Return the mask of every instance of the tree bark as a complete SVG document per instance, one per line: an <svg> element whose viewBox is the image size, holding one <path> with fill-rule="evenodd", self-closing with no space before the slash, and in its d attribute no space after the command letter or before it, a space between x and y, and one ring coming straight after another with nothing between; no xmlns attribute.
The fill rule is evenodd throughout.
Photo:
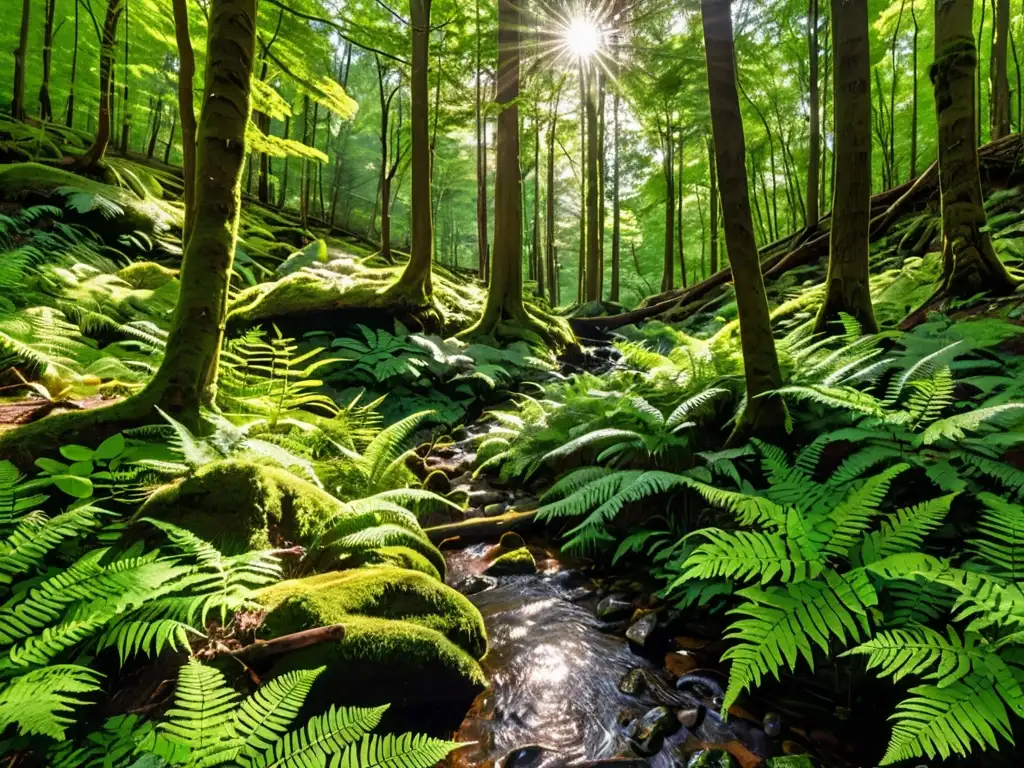
<svg viewBox="0 0 1024 768"><path fill-rule="evenodd" d="M154 113L153 124L147 148L147 159L152 160L154 155L158 139L162 121L163 102L162 98L157 101Z"/></svg>
<svg viewBox="0 0 1024 768"><path fill-rule="evenodd" d="M548 277L548 298L551 306L557 306L559 299L559 281L555 253L555 176L554 171L555 147L558 123L558 112L561 92L564 82L564 78L559 84L551 111L548 133L545 225L546 229L546 257Z"/></svg>
<svg viewBox="0 0 1024 768"><path fill-rule="evenodd" d="M990 115L992 141L1010 134L1010 98L1007 68L1007 43L1009 35L1009 0L996 0L995 35L990 64L990 96L992 105Z"/></svg>
<svg viewBox="0 0 1024 768"><path fill-rule="evenodd" d="M1017 280L1009 274L996 255L988 232L978 164L974 87L977 64L977 49L971 36L973 8L972 0L935 0L935 53L931 73L934 89L938 127L939 175L944 234L943 273L940 295L965 298L984 291L999 295L1008 294L1016 288Z"/></svg>
<svg viewBox="0 0 1024 768"><path fill-rule="evenodd" d="M917 178L918 140L918 82L919 78L918 65L918 51L919 25L916 13L916 2L911 2L911 15L913 27L912 48L912 101L910 149L910 179Z"/></svg>
<svg viewBox="0 0 1024 768"><path fill-rule="evenodd" d="M193 85L195 70L195 59L190 37L188 15L187 0L173 0L173 11L179 58L178 87L178 107L182 146L182 167L184 186L184 194L183 198L185 210L183 233L183 243L187 244L189 235L195 218L196 153L196 119L194 109Z"/></svg>
<svg viewBox="0 0 1024 768"><path fill-rule="evenodd" d="M536 290L536 295L543 297L546 291L545 262L541 255L540 220L540 158L541 136L540 105L539 100L535 103L536 115L534 137L534 173L533 196L533 219L531 257L535 264Z"/></svg>
<svg viewBox="0 0 1024 768"><path fill-rule="evenodd" d="M709 199L710 249L710 270L713 275L719 270L719 248L718 215L719 203L718 174L716 166L715 140L713 134L708 134L707 141L709 164L710 192ZM766 208L766 219L769 213Z"/></svg>
<svg viewBox="0 0 1024 768"><path fill-rule="evenodd" d="M836 177L833 210L843 212L833 218L830 237L830 254L824 301L817 316L814 330L823 334L835 329L833 325L842 312L856 318L865 334L878 331L871 304L869 263L871 191L871 157L870 50L867 0L832 0L833 35Z"/></svg>
<svg viewBox="0 0 1024 768"><path fill-rule="evenodd" d="M674 147L672 135L672 126L667 114L666 123L662 134L663 168L666 190L663 265L663 271L661 287L662 291L672 290L674 286L675 218L675 194L673 182L674 172Z"/></svg>
<svg viewBox="0 0 1024 768"><path fill-rule="evenodd" d="M52 62L52 52L56 0L45 0L44 7L44 25L42 78L39 92L40 112L40 119L44 121L53 121L53 114L50 93L50 85Z"/></svg>
<svg viewBox="0 0 1024 768"><path fill-rule="evenodd" d="M600 270L599 193L600 193L598 156L599 150L596 97L595 68L587 65L585 75L585 101L587 140L586 145L586 268L585 297L586 301L599 301L601 297Z"/></svg>
<svg viewBox="0 0 1024 768"><path fill-rule="evenodd" d="M808 16L809 80L809 103L810 117L807 190L807 224L814 227L820 217L818 202L819 192L820 134L819 61L818 27L819 13L818 0L810 0Z"/></svg>
<svg viewBox="0 0 1024 768"><path fill-rule="evenodd" d="M895 29L893 34L891 50L891 60L892 80L890 86L888 150L890 174L889 187L897 184L895 140L896 111L896 95L899 71L898 66L897 45L906 3L906 0L901 0L900 8Z"/></svg>
<svg viewBox="0 0 1024 768"><path fill-rule="evenodd" d="M74 34L69 89L66 107L65 125L69 128L73 127L75 106L75 94L77 71L77 65L79 42L79 4L76 0L75 4L74 19Z"/></svg>
<svg viewBox="0 0 1024 768"><path fill-rule="evenodd" d="M14 74L13 95L11 105L11 115L15 120L25 120L25 90L28 40L30 23L31 0L23 0L18 48L14 52Z"/></svg>
<svg viewBox="0 0 1024 768"><path fill-rule="evenodd" d="M124 51L124 69L122 103L122 128L120 146L122 154L127 155L129 148L129 142L131 122L131 115L129 108L129 0L123 0L124 4L125 20Z"/></svg>
<svg viewBox="0 0 1024 768"><path fill-rule="evenodd" d="M277 200L277 208L283 209L287 199L287 193L289 170L289 158L286 156L284 160L282 174L281 184ZM290 129L291 115L286 115L282 136L286 139L290 137ZM372 221L371 223L371 232L372 230Z"/></svg>
<svg viewBox="0 0 1024 768"><path fill-rule="evenodd" d="M102 160L109 144L111 131L111 104L113 97L112 75L114 64L114 46L116 42L116 29L122 9L122 0L109 0L103 28L100 59L100 83L99 112L96 135L91 147L73 163L76 168L87 169L96 167Z"/></svg>
<svg viewBox="0 0 1024 768"><path fill-rule="evenodd" d="M615 73L613 103L613 178L612 201L611 280L609 295L610 302L620 302L621 221L620 194L620 165L619 132L620 128L619 119L620 94L618 48L616 41L615 56Z"/></svg>
<svg viewBox="0 0 1024 768"><path fill-rule="evenodd" d="M767 393L780 388L782 380L776 352L751 216L746 173L745 146L736 77L734 43L729 0L701 0L713 133L723 205L726 237L735 288L747 390L747 404L731 439L732 443L752 433L768 433L780 429L784 422L784 408L780 398Z"/></svg>
<svg viewBox="0 0 1024 768"><path fill-rule="evenodd" d="M411 254L407 265L394 289L413 306L420 307L430 305L432 294L431 269L433 255L433 227L431 201L431 153L428 133L429 115L428 66L431 0L410 0L410 24L412 40L411 92Z"/></svg>
<svg viewBox="0 0 1024 768"><path fill-rule="evenodd" d="M477 238L479 273L480 279L486 283L488 279L489 258L487 223L488 216L487 207L486 135L486 123L482 117L482 84L480 9L480 0L476 0L476 23L475 28L476 38L475 117L476 121L477 195L476 199L477 223Z"/></svg>
<svg viewBox="0 0 1024 768"><path fill-rule="evenodd" d="M170 155L173 147L178 125L178 113L172 109L172 119L171 128L165 148L163 158L164 165L169 165L170 161Z"/></svg>

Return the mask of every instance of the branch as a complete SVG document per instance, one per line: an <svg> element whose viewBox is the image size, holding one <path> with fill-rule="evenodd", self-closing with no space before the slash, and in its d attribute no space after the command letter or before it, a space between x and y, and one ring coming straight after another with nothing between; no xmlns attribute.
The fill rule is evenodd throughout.
<svg viewBox="0 0 1024 768"><path fill-rule="evenodd" d="M229 656L247 662L259 661L279 656L325 642L339 641L345 637L344 625L336 624L301 631L269 640L258 640L251 644L236 650L227 651L220 655Z"/></svg>

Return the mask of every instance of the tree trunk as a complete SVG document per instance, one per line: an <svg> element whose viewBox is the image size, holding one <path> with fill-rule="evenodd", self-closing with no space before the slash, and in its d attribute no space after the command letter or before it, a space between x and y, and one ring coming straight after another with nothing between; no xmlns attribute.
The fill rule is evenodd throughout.
<svg viewBox="0 0 1024 768"><path fill-rule="evenodd" d="M891 62L892 78L890 90L889 113L888 161L890 172L889 186L895 186L897 182L896 164L895 133L896 117L895 113L896 105L896 96L899 71L898 67L897 46L906 0L902 0L892 40L891 53Z"/></svg>
<svg viewBox="0 0 1024 768"><path fill-rule="evenodd" d="M112 75L114 64L114 46L116 42L116 31L119 17L122 10L122 0L109 0L103 28L100 61L100 83L99 112L96 135L92 144L87 152L80 156L74 164L76 168L85 169L93 168L102 161L110 140L111 126L111 104L113 96Z"/></svg>
<svg viewBox="0 0 1024 768"><path fill-rule="evenodd" d="M579 64L580 108L580 213L579 248L577 283L577 302L582 304L585 299L586 262L587 224L587 159L586 82L584 72L584 67L582 59Z"/></svg>
<svg viewBox="0 0 1024 768"><path fill-rule="evenodd" d="M869 265L871 173L870 45L869 41L867 0L832 0L834 71L836 182L833 209L843 214L833 217L830 233L830 253L825 298L815 322L815 332L829 332L841 313L849 314L857 320L866 334L878 331L871 302Z"/></svg>
<svg viewBox="0 0 1024 768"><path fill-rule="evenodd" d="M731 439L732 443L752 433L768 433L781 428L784 422L784 406L777 396L765 395L781 386L782 379L777 357L752 223L746 174L745 146L736 77L734 43L729 0L701 0L714 143L724 211L726 239L735 287L747 389L747 404Z"/></svg>
<svg viewBox="0 0 1024 768"><path fill-rule="evenodd" d="M599 150L596 98L595 68L587 66L585 85L585 100L587 139L586 146L586 278L585 300L590 301L597 301L601 299L600 268L599 196L600 191L598 154Z"/></svg>
<svg viewBox="0 0 1024 768"><path fill-rule="evenodd" d="M665 177L666 191L663 263L663 273L661 287L662 292L672 290L674 286L674 260L675 196L673 183L674 171L674 150L672 134L672 126L666 114L666 125L662 136L663 160L663 172Z"/></svg>
<svg viewBox="0 0 1024 768"><path fill-rule="evenodd" d="M917 178L918 138L918 52L919 24L916 15L916 2L911 2L911 14L913 27L912 48L912 101L910 149L910 179Z"/></svg>
<svg viewBox="0 0 1024 768"><path fill-rule="evenodd" d="M394 287L411 304L418 307L427 306L431 301L432 293L431 270L433 255L433 228L431 202L431 153L428 133L429 117L428 65L431 0L410 0L410 24L412 40L411 95L411 252L409 261L401 277Z"/></svg>
<svg viewBox="0 0 1024 768"><path fill-rule="evenodd" d="M808 18L809 32L808 36L809 58L809 103L810 117L807 190L807 226L815 226L820 218L818 202L819 168L821 150L820 143L819 65L818 24L819 15L818 0L810 0Z"/></svg>
<svg viewBox="0 0 1024 768"><path fill-rule="evenodd" d="M540 111L539 99L535 105L537 117L535 121L534 150L533 218L532 241L531 253L535 266L535 274L537 283L536 290L536 295L541 297L545 296L545 263L541 255L540 220L540 136L541 132Z"/></svg>
<svg viewBox="0 0 1024 768"><path fill-rule="evenodd" d="M713 275L719 270L718 210L719 205L718 172L716 166L715 138L710 133L707 138L707 145L709 160L710 193L709 198L710 245L709 249L710 257L710 270ZM766 218L768 218L768 212L766 206Z"/></svg>
<svg viewBox="0 0 1024 768"><path fill-rule="evenodd" d="M69 88L66 109L65 125L69 128L73 127L75 104L75 94L77 70L77 64L79 41L79 3L75 1L74 22L74 36L72 52L71 70Z"/></svg>
<svg viewBox="0 0 1024 768"><path fill-rule="evenodd" d="M559 299L559 277L556 266L555 249L555 179L554 168L555 148L558 120L558 110L563 82L561 80L552 107L548 133L545 226L546 224L546 257L548 277L548 298L551 306L557 306Z"/></svg>
<svg viewBox="0 0 1024 768"><path fill-rule="evenodd" d="M154 112L153 125L147 148L147 159L152 160L154 155L158 139L162 121L163 102L161 97L157 102Z"/></svg>
<svg viewBox="0 0 1024 768"><path fill-rule="evenodd" d="M983 93L981 67L975 62L976 99L975 128L976 140L981 143L983 135L983 123L982 119L983 109L982 105L983 101ZM976 44L975 48L976 58L982 47L982 42L985 23L988 0L981 0L981 15ZM935 0L937 4L941 0ZM936 7L936 14L938 11L938 7Z"/></svg>
<svg viewBox="0 0 1024 768"><path fill-rule="evenodd" d="M620 191L619 116L620 94L618 48L616 44L615 53L615 74L613 104L613 168L611 258L611 281L609 299L613 302L620 302L621 222Z"/></svg>
<svg viewBox="0 0 1024 768"><path fill-rule="evenodd" d="M475 89L476 151L477 166L476 171L477 191L476 204L478 263L479 278L486 283L488 276L488 242L487 221L488 217L487 206L486 133L486 124L482 117L482 84L480 9L480 0L476 0L476 56Z"/></svg>
<svg viewBox="0 0 1024 768"><path fill-rule="evenodd" d="M53 34L56 0L45 0L44 7L44 25L42 77L39 94L40 110L40 120L45 121L53 121L53 114L50 93L50 84L51 74Z"/></svg>
<svg viewBox="0 0 1024 768"><path fill-rule="evenodd" d="M684 186L683 178L684 160L683 132L680 127L679 136L678 159L678 171L674 183L674 187L677 193L677 198L675 207L676 219L676 226L681 282L683 288L687 288L687 280L683 228L683 208Z"/></svg>
<svg viewBox="0 0 1024 768"><path fill-rule="evenodd" d="M1010 98L1007 68L1007 42L1009 35L1009 0L996 0L995 35L990 64L990 96L992 105L990 114L991 126L991 139L996 140L1010 134Z"/></svg>
<svg viewBox="0 0 1024 768"><path fill-rule="evenodd" d="M196 153L196 119L194 109L193 84L195 69L195 60L189 30L187 0L173 0L173 10L179 58L178 87L178 106L182 145L185 217L183 231L183 243L187 243L195 217Z"/></svg>
<svg viewBox="0 0 1024 768"><path fill-rule="evenodd" d="M124 69L122 103L122 128L120 146L122 154L127 155L129 148L129 142L131 122L131 114L129 110L129 6L128 0L124 0L125 19L124 52Z"/></svg>
<svg viewBox="0 0 1024 768"><path fill-rule="evenodd" d="M278 209L283 209L287 199L287 193L289 170L289 159L286 155L284 159L280 189L278 194L277 205ZM283 132L283 138L290 138L290 127L291 116L286 114ZM372 222L371 224L371 232L372 230Z"/></svg>
<svg viewBox="0 0 1024 768"><path fill-rule="evenodd" d="M164 165L170 165L170 156L173 146L176 134L178 123L178 114L172 108L172 119L171 128L165 148L163 158Z"/></svg>
<svg viewBox="0 0 1024 768"><path fill-rule="evenodd" d="M995 254L986 223L978 161L974 94L977 53L971 34L973 9L971 0L935 0L935 56L931 71L938 123L939 174L944 236L942 294L951 297L966 298L984 291L999 295L1011 293L1017 284Z"/></svg>
<svg viewBox="0 0 1024 768"><path fill-rule="evenodd" d="M23 0L18 48L14 52L14 76L13 95L11 105L11 116L17 120L25 120L25 90L27 59L27 52L30 23L31 0Z"/></svg>

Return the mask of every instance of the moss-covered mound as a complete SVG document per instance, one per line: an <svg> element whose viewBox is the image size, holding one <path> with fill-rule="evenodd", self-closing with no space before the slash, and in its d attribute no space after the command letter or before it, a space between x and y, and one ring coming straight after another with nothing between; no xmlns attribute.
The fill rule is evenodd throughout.
<svg viewBox="0 0 1024 768"><path fill-rule="evenodd" d="M271 675L326 665L328 670L316 682L310 700L336 701L341 690L347 703L379 703L386 701L401 705L471 698L487 684L477 661L487 651L483 620L475 607L464 597L427 574L388 566L379 566L325 574L283 582L264 589L259 598L267 610L261 634L271 638L330 624L344 624L346 634L342 640L323 643L291 653L276 663Z"/></svg>
<svg viewBox="0 0 1024 768"><path fill-rule="evenodd" d="M438 569L432 560L420 552L406 546L398 545L396 546L385 546L354 554L349 561L352 566L375 565L388 565L420 572L439 580L443 580L443 572Z"/></svg>
<svg viewBox="0 0 1024 768"><path fill-rule="evenodd" d="M344 504L316 486L282 469L239 460L225 460L204 466L182 481L161 488L141 507L137 515L168 521L181 526L212 542L227 555L288 544L308 544L326 531L329 523L347 511Z"/></svg>
<svg viewBox="0 0 1024 768"><path fill-rule="evenodd" d="M535 573L537 569L536 561L529 549L524 546L501 554L496 557L487 569L487 573L491 575L511 575Z"/></svg>

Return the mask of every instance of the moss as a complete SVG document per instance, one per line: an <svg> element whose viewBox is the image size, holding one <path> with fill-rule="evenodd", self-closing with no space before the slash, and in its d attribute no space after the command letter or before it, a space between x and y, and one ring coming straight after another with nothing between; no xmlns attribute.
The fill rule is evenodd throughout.
<svg viewBox="0 0 1024 768"><path fill-rule="evenodd" d="M126 282L134 289L155 290L176 279L178 275L177 270L170 269L153 262L136 262L118 271L115 275Z"/></svg>
<svg viewBox="0 0 1024 768"><path fill-rule="evenodd" d="M371 565L388 565L420 572L428 575L440 581L442 578L442 574L429 558L420 552L406 546L387 546L365 551L350 558L349 562L356 566Z"/></svg>
<svg viewBox="0 0 1024 768"><path fill-rule="evenodd" d="M537 569L536 562L532 554L525 546L511 551L503 553L493 560L486 573L493 575L510 575L535 573Z"/></svg>
<svg viewBox="0 0 1024 768"><path fill-rule="evenodd" d="M63 169L34 163L17 163L0 167L0 197L5 200L33 202L42 201L61 204L68 216L81 216L97 233L126 234L138 230L151 234L162 232L175 227L180 228L182 212L180 207L152 199L144 200L123 188L102 183ZM121 215L108 219L96 210L80 214L64 203L64 195L56 191L62 187L71 187L111 201L124 210Z"/></svg>
<svg viewBox="0 0 1024 768"><path fill-rule="evenodd" d="M523 548L527 545L522 536L514 531L507 531L501 534L498 544L498 546L509 552Z"/></svg>
<svg viewBox="0 0 1024 768"><path fill-rule="evenodd" d="M227 460L206 465L182 481L159 489L138 511L137 517L152 517L177 524L212 542L228 555L286 544L307 544L326 530L328 522L345 511L344 505L324 491L282 469L238 460Z"/></svg>
<svg viewBox="0 0 1024 768"><path fill-rule="evenodd" d="M324 665L328 668L316 683L310 700L337 701L338 691L346 691L346 699L370 696L366 703L390 702L399 705L453 699L471 698L487 684L477 661L487 648L481 615L466 598L424 573L384 566L330 573L280 583L262 590L258 598L269 610L261 634L275 636L337 623L345 625L345 637L337 642L325 643L290 654L273 667L272 675Z"/></svg>
<svg viewBox="0 0 1024 768"><path fill-rule="evenodd" d="M264 634L276 636L335 623L346 624L350 616L364 616L412 623L436 631L474 657L482 657L486 650L486 637L482 618L477 610L464 596L425 573L389 566L375 566L334 572L281 582L261 590L258 599L268 610L264 625Z"/></svg>

